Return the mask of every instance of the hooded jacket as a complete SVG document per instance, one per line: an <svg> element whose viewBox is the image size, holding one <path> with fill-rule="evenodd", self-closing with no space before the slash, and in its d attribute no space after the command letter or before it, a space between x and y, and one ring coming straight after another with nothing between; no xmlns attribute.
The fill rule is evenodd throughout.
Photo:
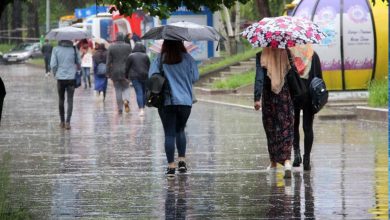
<svg viewBox="0 0 390 220"><path fill-rule="evenodd" d="M131 46L123 41L125 37L122 33L118 33L117 37L115 42L109 46L107 53L107 73L110 78L115 81L127 79L126 66L126 59L131 52Z"/></svg>
<svg viewBox="0 0 390 220"><path fill-rule="evenodd" d="M141 43L136 43L134 47L133 52L127 57L126 64L126 72L130 80L140 80L142 81L147 80L150 65L150 61L149 58L146 53L146 49L144 45Z"/></svg>
<svg viewBox="0 0 390 220"><path fill-rule="evenodd" d="M77 65L80 65L81 63L80 55L78 49L73 46L73 41L63 40L58 42L58 46L54 47L52 53L50 64L53 73L58 80L71 80L75 79L75 75L77 70Z"/></svg>

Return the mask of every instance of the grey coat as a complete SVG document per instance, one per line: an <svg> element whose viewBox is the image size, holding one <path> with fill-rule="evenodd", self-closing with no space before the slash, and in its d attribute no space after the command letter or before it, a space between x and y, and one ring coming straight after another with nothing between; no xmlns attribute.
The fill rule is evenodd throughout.
<svg viewBox="0 0 390 220"><path fill-rule="evenodd" d="M107 62L106 60L107 67L107 71L108 77L110 77L114 81L127 79L126 66L126 59L131 52L131 46L128 44L124 42L124 35L120 33L118 33L117 39L114 43L109 46L107 53Z"/></svg>

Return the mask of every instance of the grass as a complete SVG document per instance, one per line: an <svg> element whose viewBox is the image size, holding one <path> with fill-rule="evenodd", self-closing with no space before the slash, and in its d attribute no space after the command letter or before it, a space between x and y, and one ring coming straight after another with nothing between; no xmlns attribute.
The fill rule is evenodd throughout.
<svg viewBox="0 0 390 220"><path fill-rule="evenodd" d="M44 67L45 66L44 59L42 58L33 58L35 59L31 59L27 61L29 63L40 66Z"/></svg>
<svg viewBox="0 0 390 220"><path fill-rule="evenodd" d="M0 52L4 53L8 52L17 45L13 44L0 44Z"/></svg>
<svg viewBox="0 0 390 220"><path fill-rule="evenodd" d="M199 71L200 75L202 75L206 73L217 69L228 65L231 65L240 61L246 60L251 58L255 57L256 53L260 51L262 49L258 48L254 48L256 49L251 49L241 53L231 56L224 57L223 59L217 62L210 64L202 66L200 66Z"/></svg>
<svg viewBox="0 0 390 220"><path fill-rule="evenodd" d="M255 71L253 70L241 74L235 75L233 75L223 80L214 82L211 87L215 89L235 89L245 85L248 85L254 82L255 75Z"/></svg>
<svg viewBox="0 0 390 220"><path fill-rule="evenodd" d="M387 107L388 105L388 83L387 79L383 79L385 80L373 80L370 84L368 90L369 94L368 101L368 105L372 107Z"/></svg>

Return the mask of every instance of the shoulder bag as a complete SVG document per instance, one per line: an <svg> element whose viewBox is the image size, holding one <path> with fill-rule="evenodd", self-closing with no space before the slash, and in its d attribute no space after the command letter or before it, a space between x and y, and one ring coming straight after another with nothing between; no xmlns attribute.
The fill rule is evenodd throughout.
<svg viewBox="0 0 390 220"><path fill-rule="evenodd" d="M152 75L146 82L146 106L160 108L164 106L164 91L167 84L167 81L164 75L164 71L162 67L162 62L163 62L162 58L162 54L161 53L159 68L159 72L157 73L152 74Z"/></svg>

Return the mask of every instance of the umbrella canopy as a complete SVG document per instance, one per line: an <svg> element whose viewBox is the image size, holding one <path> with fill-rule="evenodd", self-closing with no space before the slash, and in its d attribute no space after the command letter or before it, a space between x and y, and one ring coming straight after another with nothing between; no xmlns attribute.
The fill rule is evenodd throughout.
<svg viewBox="0 0 390 220"><path fill-rule="evenodd" d="M190 22L177 22L171 24L155 27L151 29L143 35L142 39L156 39L154 40L161 39L172 40L193 41L215 41L224 40L221 34L214 28L210 26L200 25Z"/></svg>
<svg viewBox="0 0 390 220"><path fill-rule="evenodd" d="M321 31L318 25L309 20L301 18L296 17L284 16L278 17L267 17L253 24L248 27L242 32L242 36L246 38L254 47L265 47L280 48L285 49L289 47L294 47L295 45L308 44L308 43L317 44L323 39L326 38L326 34Z"/></svg>
<svg viewBox="0 0 390 220"><path fill-rule="evenodd" d="M53 29L47 34L45 38L51 40L68 40L87 39L92 37L92 36L89 32L83 29L69 26L65 27L63 27L55 29Z"/></svg>
<svg viewBox="0 0 390 220"><path fill-rule="evenodd" d="M163 42L163 40L158 40L154 42L149 48L152 52L156 53L160 53L161 51L162 46ZM198 47L194 44L190 42L186 41L184 41L184 45L188 53L190 53L192 51L196 50Z"/></svg>

